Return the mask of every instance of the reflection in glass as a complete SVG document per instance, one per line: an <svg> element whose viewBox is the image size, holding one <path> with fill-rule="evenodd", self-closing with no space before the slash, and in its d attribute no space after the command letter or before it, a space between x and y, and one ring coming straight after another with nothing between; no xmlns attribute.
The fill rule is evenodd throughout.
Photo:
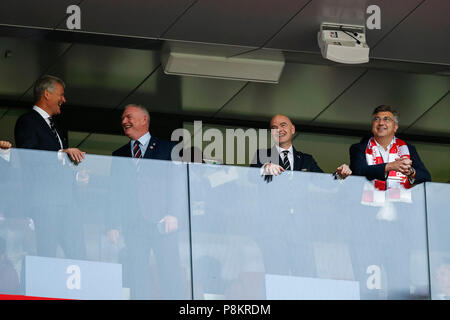
<svg viewBox="0 0 450 320"><path fill-rule="evenodd" d="M75 166L55 152L12 149L9 159L0 163L0 188L2 200L0 204L0 238L5 240L4 250L1 254L2 263L8 259L6 274L9 279L14 279L12 271L16 272L21 294L26 294L31 284L44 278L49 281L36 295L67 298L90 299L103 296L101 290L104 279L84 280L99 271L110 272L110 284L120 282L122 288L120 294L125 299L190 299L190 264L189 249L186 165L162 161L143 160L137 167L133 159L116 158L88 155L80 165ZM0 293L16 292L17 286L3 282ZM114 228L120 233L112 240L110 232ZM31 256L37 256L41 259L24 259ZM99 262L86 264L82 261ZM43 266L52 267L37 270ZM118 277L116 270L122 270ZM30 262L25 266L25 260Z"/></svg>
<svg viewBox="0 0 450 320"><path fill-rule="evenodd" d="M191 164L189 168L192 224L194 287L194 297L198 299L222 298L234 299L314 299L318 297L334 299L400 299L423 298L428 294L426 263L426 248L423 186L418 186L410 190L406 201L392 201L388 194L381 205L367 204L365 178L353 177L337 182L330 175L298 172L287 172L275 178L268 184L261 178L259 169ZM210 267L210 273L203 272Z"/></svg>
<svg viewBox="0 0 450 320"><path fill-rule="evenodd" d="M450 227L450 215L448 209L450 206L450 185L441 183L426 183L426 195L427 199L426 204L428 228L429 248L430 273L431 287L431 295L432 299L443 300L450 300L450 239L448 231Z"/></svg>
<svg viewBox="0 0 450 320"><path fill-rule="evenodd" d="M106 286L98 279L83 283L90 275L114 269L107 278L119 288L118 296L127 299L421 299L429 298L430 286L433 299L449 299L450 249L447 244L449 185L429 183L416 186L403 193L381 192L368 188L365 177L350 177L345 180L334 180L331 175L302 172L286 172L265 184L259 169L194 163L186 164L145 159L117 158L90 155L77 167L52 152L11 149L8 158L0 157L0 293L25 294L31 282L44 278L48 281L37 295L86 299L102 297L98 290ZM52 268L39 268L38 264L25 267L24 261L35 261Z"/></svg>

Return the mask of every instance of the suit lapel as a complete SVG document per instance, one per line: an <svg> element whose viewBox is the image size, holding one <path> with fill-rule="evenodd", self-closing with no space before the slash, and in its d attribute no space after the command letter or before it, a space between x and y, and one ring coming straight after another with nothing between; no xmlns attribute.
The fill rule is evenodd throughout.
<svg viewBox="0 0 450 320"><path fill-rule="evenodd" d="M59 148L60 147L60 143L57 138L54 134L50 127L44 118L35 110L33 110L35 114L35 116L41 127L46 133L49 137L49 138L53 140L58 147ZM62 134L61 134L59 129L55 126L57 132L60 137L64 149L65 143L65 142Z"/></svg>
<svg viewBox="0 0 450 320"><path fill-rule="evenodd" d="M278 165L282 166L283 161L281 157L281 155L275 145L274 147L273 145L272 149L269 149L267 154L270 159L274 160L276 159L272 159L272 154L274 157L277 153L278 157Z"/></svg>
<svg viewBox="0 0 450 320"><path fill-rule="evenodd" d="M303 169L304 157L301 156L302 154L293 147L294 165L294 170L297 171L301 171L302 167Z"/></svg>
<svg viewBox="0 0 450 320"><path fill-rule="evenodd" d="M152 136L150 140L146 152L145 150L144 158L149 159L150 159L154 158L154 154L155 154L158 143L157 139Z"/></svg>
<svg viewBox="0 0 450 320"><path fill-rule="evenodd" d="M67 140L63 134L62 133L60 129L55 125L55 127L60 139L61 139L62 147L63 149L68 147ZM58 145L60 144L56 137L55 137L53 133L50 128L50 131L53 137L54 137L57 144Z"/></svg>
<svg viewBox="0 0 450 320"><path fill-rule="evenodd" d="M129 157L133 157L131 149L132 148L131 141L126 145L126 149L125 147L123 156Z"/></svg>
<svg viewBox="0 0 450 320"><path fill-rule="evenodd" d="M65 148L68 148L68 144L66 136L63 134L61 129L55 124L55 127L59 136L61 140L62 145L64 145L61 147ZM59 141L57 141L57 142L59 146ZM53 132L52 133L53 135Z"/></svg>
<svg viewBox="0 0 450 320"><path fill-rule="evenodd" d="M303 157L301 152L296 150L293 146L293 157L294 161L293 170L296 171L302 171L301 169L303 168L304 162L304 157ZM269 154L268 155L270 158L271 154L278 154L279 156L279 163L277 163L281 166L283 162L282 157L281 159L281 154L279 154L277 148L274 146L273 148L269 150Z"/></svg>

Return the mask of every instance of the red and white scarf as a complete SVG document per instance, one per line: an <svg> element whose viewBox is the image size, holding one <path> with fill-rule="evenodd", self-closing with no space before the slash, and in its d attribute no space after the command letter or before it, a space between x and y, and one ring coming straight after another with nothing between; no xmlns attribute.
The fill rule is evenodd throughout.
<svg viewBox="0 0 450 320"><path fill-rule="evenodd" d="M376 189L380 190L384 190L393 188L397 188L401 186L407 189L411 188L411 184L409 183L409 179L401 173L396 171L390 171L388 177L386 181L378 180L374 179L374 185ZM393 139L392 145L389 151L389 157L386 163L394 162L398 158L406 158L410 159L410 155L408 147L406 143L402 140L395 137ZM368 165L376 165L384 163L380 150L381 146L377 145L376 140L372 137L368 142L366 150L366 160Z"/></svg>
<svg viewBox="0 0 450 320"><path fill-rule="evenodd" d="M386 181L379 180L367 181L364 186L363 194L361 203L365 205L385 207L389 202L396 201L411 203L411 185L407 177L399 172L394 171L390 171ZM405 142L395 137L394 137L392 145L389 151L389 156L386 162L393 162L395 159L405 157L410 158L409 150ZM369 166L384 163L380 150L381 146L377 145L376 141L372 137L367 144L366 153L366 160ZM396 218L384 217L385 212L380 215L384 216L379 218L382 219L391 220Z"/></svg>

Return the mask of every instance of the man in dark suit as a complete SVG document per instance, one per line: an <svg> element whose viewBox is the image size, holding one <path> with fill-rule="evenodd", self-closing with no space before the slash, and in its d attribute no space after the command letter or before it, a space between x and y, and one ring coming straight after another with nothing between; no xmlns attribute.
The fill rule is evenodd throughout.
<svg viewBox="0 0 450 320"><path fill-rule="evenodd" d="M323 173L323 170L317 164L312 155L300 152L293 147L292 142L295 132L295 127L287 116L278 114L273 117L270 122L270 126L273 138L276 144L272 149L264 150L258 150L256 156L251 165L253 167L263 167L263 173L267 176L277 175L287 170ZM337 173L343 178L351 174L351 173L347 165L343 164L337 169Z"/></svg>
<svg viewBox="0 0 450 320"><path fill-rule="evenodd" d="M403 229L407 229L410 222L410 215L398 215L394 220L386 222L379 218L381 212L397 211L408 213L417 204L413 201L401 203L402 195L411 197L414 193L409 190L413 185L427 181L431 181L431 176L420 158L416 148L395 136L398 129L398 112L390 106L382 105L375 108L372 114L372 137L362 139L360 143L354 144L350 147L350 167L354 175L363 176L370 180L365 183L362 198L364 204L370 204L364 210L363 218L366 222L372 212L377 218L368 232L373 232L366 237L369 239L381 234L388 235L397 233ZM350 246L354 272L358 279L366 279L368 265L380 265L384 272L388 288L396 288L389 290L389 298L391 294L398 299L399 297L410 298L410 262L413 248L407 237L399 236L395 242L395 246L392 246L392 239L388 237L380 237L379 245L371 248L372 255L361 254L355 245ZM364 282L361 282L361 292L366 296L376 295L378 290L368 289ZM385 250L385 246L391 246L390 253Z"/></svg>
<svg viewBox="0 0 450 320"><path fill-rule="evenodd" d="M150 117L146 108L139 105L130 105L126 106L122 116L122 127L126 136L130 138L130 142L126 144L112 153L113 156L162 160L171 160L171 153L175 143L157 138L158 137L151 136L149 130ZM169 231L176 229L176 217L168 216L163 219L166 226Z"/></svg>
<svg viewBox="0 0 450 320"><path fill-rule="evenodd" d="M27 199L28 213L34 222L36 231L37 255L53 257L57 254L58 244L62 248L66 258L81 259L85 258L85 250L80 217L76 211L76 203L72 202L73 184L75 175L72 167L64 165L66 160L65 153L74 164L80 163L85 157L85 153L77 148L69 148L66 134L55 125L54 117L60 114L62 105L66 102L65 95L65 83L60 79L51 75L46 75L37 80L34 87L34 98L35 104L33 109L19 117L15 126L15 140L17 148L51 151L57 151L57 154L41 152L39 155L23 152L20 160L23 172L23 184L26 194L22 196ZM39 162L34 158L39 156Z"/></svg>
<svg viewBox="0 0 450 320"><path fill-rule="evenodd" d="M38 80L34 87L34 95L35 105L33 109L21 116L17 121L15 127L15 139L17 148L21 148L54 151L61 151L67 154L71 160L77 163L81 162L84 157L85 152L83 152L77 148L68 148L68 140L63 131L55 126L54 117L61 113L61 107L66 101L64 94L65 84L61 79L49 75L45 75Z"/></svg>
<svg viewBox="0 0 450 320"><path fill-rule="evenodd" d="M395 137L398 127L398 113L389 106L383 105L378 107L373 111L372 118L372 131L373 137L369 139L363 139L360 143L350 146L350 167L354 175L364 176L369 180L374 180L375 187L381 190L386 190L389 186L389 182L394 183L398 182L403 184L407 189L412 185L432 180L430 174L421 160L414 146L407 143Z"/></svg>
<svg viewBox="0 0 450 320"><path fill-rule="evenodd" d="M136 299L163 298L176 299L185 297L184 282L179 254L178 238L182 209L187 217L187 204L183 205L183 190L177 191L179 176L174 176L173 171L177 169L167 162L150 162L144 159L163 160L171 160L171 154L175 143L163 140L150 135L149 129L150 117L146 108L139 105L127 105L124 110L122 117L122 127L126 136L130 138L130 142L113 152L112 156L134 158L127 161L116 158L113 162L111 172L112 182L111 196L115 198L125 197L126 201L120 201L123 205L115 203L105 224L112 226L108 232L108 237L113 243L117 244L122 233L126 247L122 255L124 268L124 283L131 288L131 298ZM153 273L149 262L152 249L157 265L157 279L161 285L152 282Z"/></svg>
<svg viewBox="0 0 450 320"><path fill-rule="evenodd" d="M126 136L130 138L130 142L126 144L112 153L113 156L127 157L164 160L171 160L171 153L175 143L157 138L158 137L151 136L149 132L149 125L150 117L146 108L138 105L128 105L125 109L122 118L122 127ZM139 144L140 155L136 156L133 152L136 140Z"/></svg>
<svg viewBox="0 0 450 320"><path fill-rule="evenodd" d="M261 215L268 217L263 223L256 220L255 224L260 223L255 229L254 238L262 253L266 273L279 274L292 274L297 276L316 277L314 261L314 254L311 240L308 236L307 230L301 230L303 224L299 223L302 219L308 219L307 216L310 212L308 208L308 199L301 199L305 194L289 193L282 199L274 199L269 206L261 206ZM318 165L312 155L301 152L294 148L292 142L295 132L295 126L287 116L277 114L270 120L270 127L275 146L267 150L258 150L256 157L252 162L251 166L260 168L266 182L270 182L272 177L286 172L297 171L323 173L322 169ZM351 173L347 165L344 164L338 168L338 173L343 179ZM271 198L270 188L259 185L260 190L258 194L266 195L263 199ZM290 179L284 179L282 186L289 190L294 182ZM294 209L299 201L304 204L304 209L294 214ZM273 203L277 203L275 212Z"/></svg>

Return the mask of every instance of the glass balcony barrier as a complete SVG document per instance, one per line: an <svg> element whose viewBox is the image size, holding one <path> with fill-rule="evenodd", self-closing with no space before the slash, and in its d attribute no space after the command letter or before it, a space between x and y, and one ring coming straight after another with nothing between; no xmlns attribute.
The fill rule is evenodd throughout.
<svg viewBox="0 0 450 320"><path fill-rule="evenodd" d="M71 299L191 299L191 260L190 255L187 165L174 162L90 155L78 166L73 165L66 156L53 152L12 149L8 157L0 158L0 246L1 252L0 293Z"/></svg>
<svg viewBox="0 0 450 320"><path fill-rule="evenodd" d="M450 227L448 216L450 185L430 183L418 185L408 190L377 191L365 178L352 176L344 180L334 180L332 175L302 172L286 172L267 183L256 168L87 155L82 163L75 167L66 157L54 152L11 149L8 155L3 154L0 160L0 294L8 294L73 299L434 299L446 299L449 295L450 248L446 228Z"/></svg>
<svg viewBox="0 0 450 320"><path fill-rule="evenodd" d="M362 177L350 177L344 180L334 180L331 174L324 174L301 172L285 172L268 183L261 177L259 168L250 168L189 164L194 299L220 298L230 299L429 299L428 270L424 186L420 185L408 190L377 191L369 181Z"/></svg>
<svg viewBox="0 0 450 320"><path fill-rule="evenodd" d="M450 184L436 183L425 183L426 194L427 224L429 252L429 262L431 293L431 298L438 300L450 300L450 236L448 231L450 228Z"/></svg>

